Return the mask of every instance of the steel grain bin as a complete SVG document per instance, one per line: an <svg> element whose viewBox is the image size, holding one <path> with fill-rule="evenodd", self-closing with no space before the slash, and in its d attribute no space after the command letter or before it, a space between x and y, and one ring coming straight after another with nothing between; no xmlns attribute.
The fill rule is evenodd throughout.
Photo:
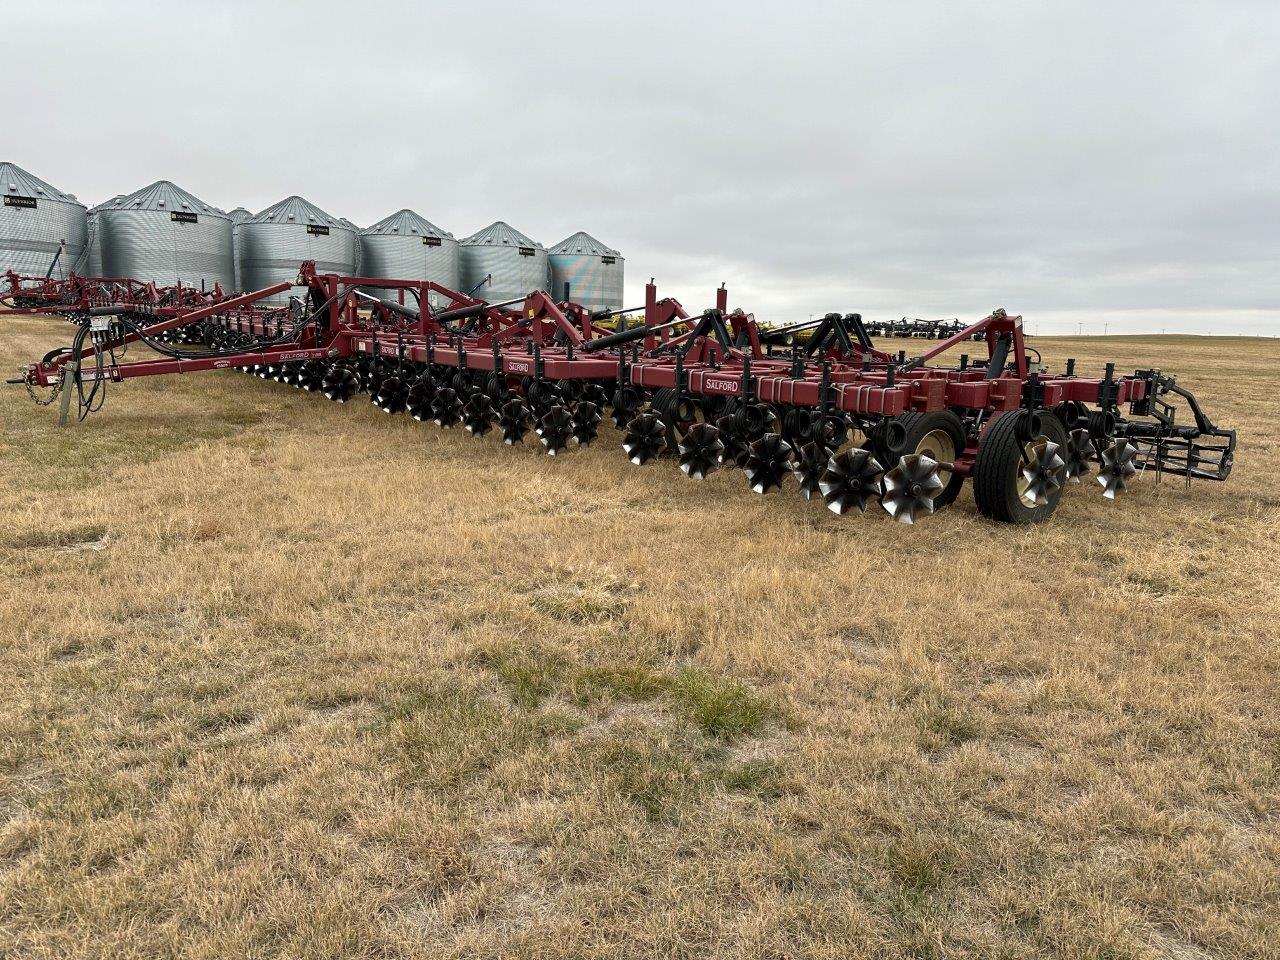
<svg viewBox="0 0 1280 960"><path fill-rule="evenodd" d="M356 233L357 240L355 248L355 260L353 269L353 273L357 275L363 275L363 250L362 245L358 239L362 229L358 225L346 218L339 218L339 223Z"/></svg>
<svg viewBox="0 0 1280 960"><path fill-rule="evenodd" d="M593 311L622 308L624 289L624 259L618 251L608 247L584 232L578 232L550 248L548 254L552 280L552 294L557 300L564 297L565 284L569 284L569 298Z"/></svg>
<svg viewBox="0 0 1280 960"><path fill-rule="evenodd" d="M543 246L503 222L499 221L460 241L459 247L463 292L475 291L475 295L492 303L523 297L534 290L546 290L550 282L547 254ZM485 281L491 274L492 282Z"/></svg>
<svg viewBox="0 0 1280 960"><path fill-rule="evenodd" d="M455 291L461 286L458 242L452 234L436 226L412 210L403 209L388 216L362 231L360 237L363 254L362 276L433 281ZM395 292L369 289L371 295L396 299Z"/></svg>
<svg viewBox="0 0 1280 960"><path fill-rule="evenodd" d="M238 207L227 214L233 223L232 234L234 287L236 292L245 292L241 283L239 237L239 225L252 217L252 212L243 207Z"/></svg>
<svg viewBox="0 0 1280 960"><path fill-rule="evenodd" d="M123 199L123 195L118 195L112 200L89 209L87 217L87 237L85 249L82 253L74 272L82 276L97 277L104 277L101 250L101 240L98 227L98 216L101 210L107 207L112 201Z"/></svg>
<svg viewBox="0 0 1280 960"><path fill-rule="evenodd" d="M239 226L241 281L247 291L259 290L285 280L295 281L303 261L314 260L318 271L348 275L355 274L360 240L355 229L298 196L291 196L251 217ZM291 295L286 291L266 302L286 303Z"/></svg>
<svg viewBox="0 0 1280 960"><path fill-rule="evenodd" d="M12 163L0 162L0 192L4 196L0 208L0 273L10 269L21 275L44 277L53 266L52 276L64 277L74 269L83 256L87 240L87 210L73 195L64 193ZM65 248L59 256L59 249L65 242Z"/></svg>
<svg viewBox="0 0 1280 960"><path fill-rule="evenodd" d="M159 181L133 193L108 202L96 211L97 236L101 251L101 266L105 275L154 282L160 285L181 284L188 287L211 288L217 283L227 292L234 287L232 221L223 211L210 205L168 181Z"/></svg>

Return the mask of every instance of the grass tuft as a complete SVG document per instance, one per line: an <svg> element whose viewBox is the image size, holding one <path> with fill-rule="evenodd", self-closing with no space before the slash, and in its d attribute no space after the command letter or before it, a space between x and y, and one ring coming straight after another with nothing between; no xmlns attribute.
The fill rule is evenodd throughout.
<svg viewBox="0 0 1280 960"><path fill-rule="evenodd" d="M568 680L574 700L582 705L601 699L621 699L633 701L647 701L662 695L670 686L669 678L645 666L622 664L618 665L587 667L576 670Z"/></svg>
<svg viewBox="0 0 1280 960"><path fill-rule="evenodd" d="M950 868L949 860L934 845L917 841L904 841L893 846L888 853L888 864L890 873L902 897L910 904L917 907L940 892Z"/></svg>
<svg viewBox="0 0 1280 960"><path fill-rule="evenodd" d="M970 709L946 703L930 702L916 718L917 725L932 749L943 749L960 745L979 739L986 734L985 724Z"/></svg>
<svg viewBox="0 0 1280 960"><path fill-rule="evenodd" d="M538 648L524 649L514 646L486 648L476 655L475 660L481 665L493 670L507 687L514 703L526 709L537 709L543 700L557 691L565 681L566 665L561 655Z"/></svg>
<svg viewBox="0 0 1280 960"><path fill-rule="evenodd" d="M762 799L773 800L783 796L782 773L777 763L767 759L755 759L723 767L717 776L724 788L731 791L754 795Z"/></svg>
<svg viewBox="0 0 1280 960"><path fill-rule="evenodd" d="M771 701L734 679L711 675L695 668L687 668L679 673L671 685L671 695L705 733L715 737L731 738L758 731L775 713Z"/></svg>
<svg viewBox="0 0 1280 960"><path fill-rule="evenodd" d="M598 624L619 618L625 611L628 603L625 599L603 592L582 591L569 593L557 592L536 593L529 602L534 609L553 619L572 624Z"/></svg>

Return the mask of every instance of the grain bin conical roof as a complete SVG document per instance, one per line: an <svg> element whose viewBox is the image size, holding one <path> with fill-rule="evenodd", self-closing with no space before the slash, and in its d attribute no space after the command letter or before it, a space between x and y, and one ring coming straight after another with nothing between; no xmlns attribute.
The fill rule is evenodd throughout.
<svg viewBox="0 0 1280 960"><path fill-rule="evenodd" d="M619 251L609 247L583 231L579 231L549 248L548 253L552 255L563 254L574 254L583 253L604 256L620 256Z"/></svg>
<svg viewBox="0 0 1280 960"><path fill-rule="evenodd" d="M442 239L453 238L452 234L435 225L414 211L406 208L386 217L362 231L365 236L387 235L437 237Z"/></svg>
<svg viewBox="0 0 1280 960"><path fill-rule="evenodd" d="M503 221L498 221L459 241L463 246L479 246L486 245L542 248L542 244L538 243Z"/></svg>
<svg viewBox="0 0 1280 960"><path fill-rule="evenodd" d="M295 223L347 227L342 221L301 197L293 195L265 209L246 221L250 223Z"/></svg>
<svg viewBox="0 0 1280 960"><path fill-rule="evenodd" d="M116 198L104 205L105 210L131 210L173 212L184 212L216 216L226 218L227 214L222 210L198 198L169 181L160 180L128 195Z"/></svg>
<svg viewBox="0 0 1280 960"><path fill-rule="evenodd" d="M79 202L73 195L63 192L11 162L0 162L0 193L34 199L47 199L73 203Z"/></svg>

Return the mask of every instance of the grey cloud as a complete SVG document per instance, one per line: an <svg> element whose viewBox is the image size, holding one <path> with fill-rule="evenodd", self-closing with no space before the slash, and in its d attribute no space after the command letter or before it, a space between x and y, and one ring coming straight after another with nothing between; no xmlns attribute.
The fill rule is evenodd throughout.
<svg viewBox="0 0 1280 960"><path fill-rule="evenodd" d="M218 205L260 208L294 191L362 225L408 204L461 236L499 217L548 244L584 228L627 254L632 298L650 275L692 307L704 305L721 280L730 284L734 301L776 320L845 308L871 315L973 315L998 303L1065 328L1113 317L1122 330L1205 327L1280 334L1280 150L1280 9L1271 3L824 3L337 3L33 4L24 43L6 47L9 92L33 111L0 153L92 203L165 176Z"/></svg>

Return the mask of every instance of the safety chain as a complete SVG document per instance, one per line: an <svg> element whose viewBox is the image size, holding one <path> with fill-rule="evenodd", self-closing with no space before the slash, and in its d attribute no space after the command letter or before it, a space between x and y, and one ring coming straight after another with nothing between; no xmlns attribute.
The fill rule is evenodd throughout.
<svg viewBox="0 0 1280 960"><path fill-rule="evenodd" d="M32 370L24 370L24 383L31 399L37 406L49 406L57 400L63 387L64 378L59 378L54 384L47 398L41 399L35 391Z"/></svg>

